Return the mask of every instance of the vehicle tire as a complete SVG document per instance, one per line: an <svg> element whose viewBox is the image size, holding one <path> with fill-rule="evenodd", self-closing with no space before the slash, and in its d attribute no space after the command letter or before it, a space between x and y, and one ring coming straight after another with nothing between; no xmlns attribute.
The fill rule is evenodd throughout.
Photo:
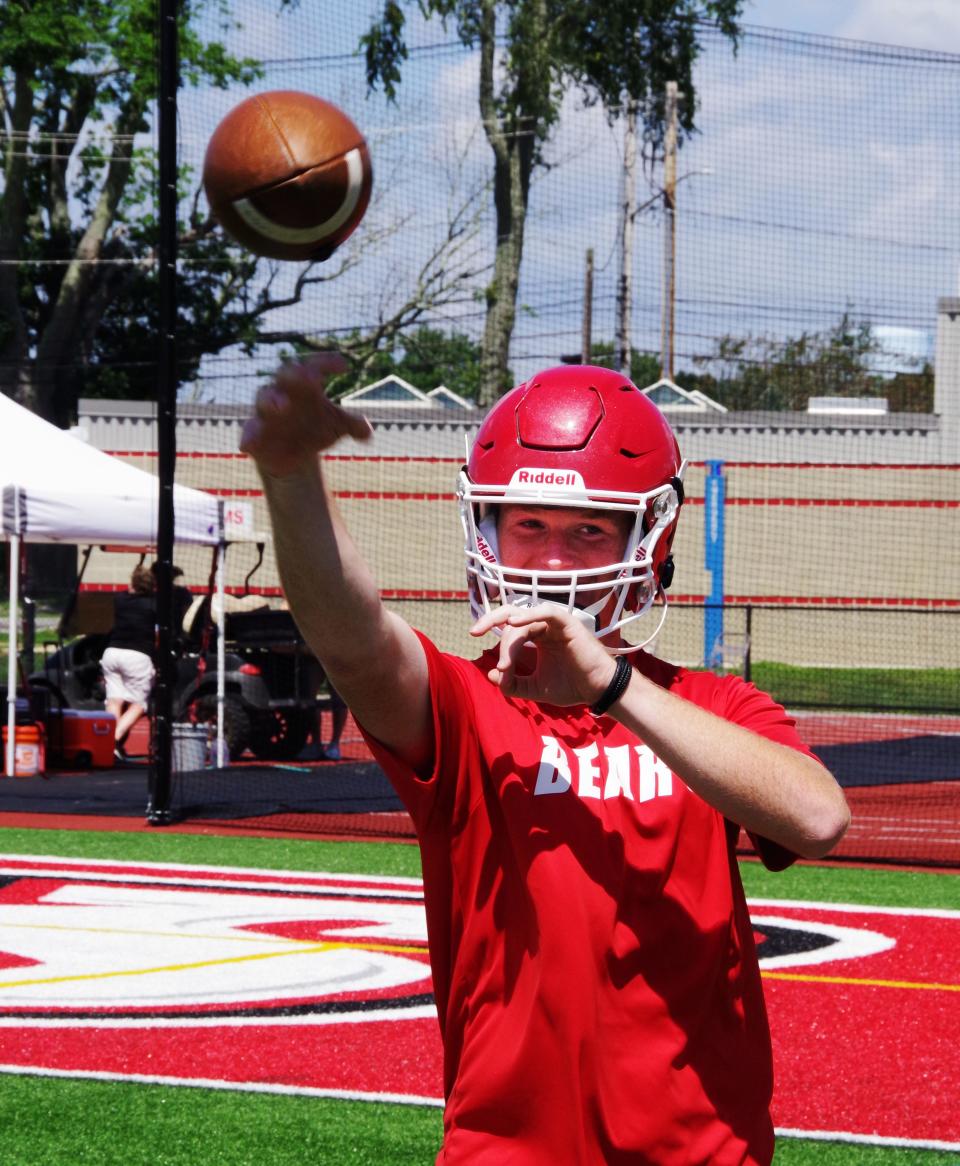
<svg viewBox="0 0 960 1166"><path fill-rule="evenodd" d="M266 760L294 760L303 748L309 733L310 725L309 715L297 710L275 709L256 717L251 734L250 748L257 757Z"/></svg>
<svg viewBox="0 0 960 1166"><path fill-rule="evenodd" d="M245 706L238 697L228 694L224 697L224 739L231 758L237 760L249 746L251 737L251 725L250 716ZM215 734L217 719L217 699L215 695L205 695L196 698L186 707L187 719L191 724L209 724Z"/></svg>

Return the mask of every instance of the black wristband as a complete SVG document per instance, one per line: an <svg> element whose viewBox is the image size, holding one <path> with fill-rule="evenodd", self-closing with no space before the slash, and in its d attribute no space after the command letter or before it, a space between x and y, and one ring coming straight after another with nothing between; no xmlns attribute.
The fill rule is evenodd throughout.
<svg viewBox="0 0 960 1166"><path fill-rule="evenodd" d="M622 697L628 686L633 672L632 666L626 656L618 655L614 674L607 688L595 704L590 707L589 711L595 717L603 716L613 704Z"/></svg>

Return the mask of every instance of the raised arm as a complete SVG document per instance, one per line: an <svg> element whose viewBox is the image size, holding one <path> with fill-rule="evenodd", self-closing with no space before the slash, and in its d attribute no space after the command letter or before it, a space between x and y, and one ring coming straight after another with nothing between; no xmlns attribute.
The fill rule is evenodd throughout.
<svg viewBox="0 0 960 1166"><path fill-rule="evenodd" d="M246 424L240 448L256 461L271 516L279 576L292 613L304 637L360 725L420 771L428 768L432 759L433 741L426 660L418 637L406 623L383 605L374 579L344 523L323 479L319 454L345 435L363 441L372 434L368 421L335 405L325 394L326 378L346 368L341 356L329 352L282 368L258 395L254 415Z"/></svg>

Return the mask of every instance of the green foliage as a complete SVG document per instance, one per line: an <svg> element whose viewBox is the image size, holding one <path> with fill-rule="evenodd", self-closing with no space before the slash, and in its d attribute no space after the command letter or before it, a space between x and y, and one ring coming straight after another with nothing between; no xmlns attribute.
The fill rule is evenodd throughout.
<svg viewBox="0 0 960 1166"><path fill-rule="evenodd" d="M578 87L588 102L601 102L613 117L627 98L634 100L648 140L658 144L662 138L666 81L675 81L686 98L680 110L681 131L692 132L697 104L692 70L700 50L700 30L703 22L713 23L735 43L744 0L495 0L415 0L422 14L454 25L461 42L475 49L488 34L487 11L494 9L500 57L500 79L495 108L504 129L518 128L521 118L541 143L557 120L563 93L571 85ZM385 0L381 16L362 39L369 86L381 85L389 97L395 96L407 50L404 38L405 13L403 0Z"/></svg>
<svg viewBox="0 0 960 1166"><path fill-rule="evenodd" d="M661 380L661 371L659 357L651 353L631 348L629 376L630 380L640 388L644 388ZM616 368L615 347L612 342L599 342L591 345L590 362L606 368Z"/></svg>
<svg viewBox="0 0 960 1166"><path fill-rule="evenodd" d="M487 288L480 402L488 405L511 384L506 365L514 326L531 178L536 168L545 164L544 149L559 119L564 94L574 86L588 103L601 102L612 121L628 101L636 111L651 158L663 141L666 82L676 82L684 98L679 110L679 139L693 131L696 102L692 68L700 50L701 23L709 20L735 42L743 0L416 0L421 15L454 25L461 42L479 53L478 105L483 127L493 155L493 197L496 219L494 274ZM414 0L384 0L381 17L361 39L370 88L381 85L389 97L394 98L407 52L404 36L405 10Z"/></svg>
<svg viewBox="0 0 960 1166"><path fill-rule="evenodd" d="M154 154L135 146L136 136L149 129L157 91L156 0L80 0L66 7L57 0L8 0L0 27L0 77L9 129L0 179L0 250L27 262L0 269L0 367L6 392L24 384L25 370L32 370L36 396L24 402L63 422L72 416L78 391L92 395L153 396L156 383L144 372L144 355L156 345L156 182ZM240 296L253 264L226 256L222 243L210 243L221 262L214 277L199 264L187 265L180 278L181 321L200 351L214 351L249 334L251 309ZM194 18L213 10L223 30L233 24L227 0L184 0L179 7L181 73L185 86L248 84L261 73L256 61L232 57L221 44L200 39ZM183 234L208 234L211 225L183 224ZM185 374L196 366L193 353L186 354Z"/></svg>
<svg viewBox="0 0 960 1166"><path fill-rule="evenodd" d="M355 332L346 337L328 337L320 342L320 347L335 347L351 361L353 368L348 372L329 381L330 396L339 397L394 373L425 393L442 384L467 400L476 400L481 382L480 346L465 334L457 332L448 333L428 326L421 326L390 339L389 347L378 348L376 339ZM302 346L297 351L307 352Z"/></svg>
<svg viewBox="0 0 960 1166"><path fill-rule="evenodd" d="M178 340L178 381L183 384L196 377L202 357L237 344L249 353L257 342L259 318L269 298L268 288L241 294L253 278L257 263L256 257L231 245L221 233L197 233L191 244L191 262L181 267L177 288ZM121 399L155 399L157 388L155 351L158 322L158 270L154 264L134 264L112 272L111 293L105 299L94 325L79 338L76 368L72 371L76 396ZM126 235L131 255L151 252L157 224L151 215L130 223Z"/></svg>
<svg viewBox="0 0 960 1166"><path fill-rule="evenodd" d="M883 391L888 401L890 411L894 413L911 412L932 413L934 404L934 370L931 364L925 363L919 371L911 372L899 372L883 385Z"/></svg>
<svg viewBox="0 0 960 1166"><path fill-rule="evenodd" d="M686 373L681 377L684 388L698 388L732 410L805 410L811 396L886 397L891 412L931 412L933 401L933 368L927 364L919 372L899 373L889 379L874 371L875 359L882 350L869 322L855 320L846 312L835 326L823 332L806 332L785 339L748 335L742 337L726 336L717 341L713 353L696 361L704 373Z"/></svg>

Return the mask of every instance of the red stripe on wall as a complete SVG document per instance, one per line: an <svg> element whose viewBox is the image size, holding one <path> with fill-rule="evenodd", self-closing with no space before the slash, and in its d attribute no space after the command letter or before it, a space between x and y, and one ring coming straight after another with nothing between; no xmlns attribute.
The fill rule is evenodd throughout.
<svg viewBox="0 0 960 1166"><path fill-rule="evenodd" d="M903 471L912 472L921 471L960 472L960 464L924 463L835 463L768 461L731 461L722 462L724 469L781 469L802 470ZM324 461L367 463L406 464L436 464L463 465L463 458L444 456L370 455L323 454ZM249 455L236 451L177 451L177 459L212 460L248 460ZM110 456L156 458L157 450L105 450ZM702 468L708 463L703 460L689 462L691 466Z"/></svg>
<svg viewBox="0 0 960 1166"><path fill-rule="evenodd" d="M731 506L790 507L929 509L960 509L960 499L871 499L849 498L745 497L728 497L724 503ZM343 499L377 501L440 501L448 503L455 500L455 494L443 492L376 491L372 490L338 490L333 492L335 497ZM205 492L218 497L258 498L263 496L263 490L250 488L204 487ZM704 505L703 496L687 496L684 503L690 505Z"/></svg>
<svg viewBox="0 0 960 1166"><path fill-rule="evenodd" d="M803 607L855 609L877 609L900 608L940 610L960 609L960 599L888 596L876 597L852 596L824 596L728 595L725 599L725 606L784 607ZM468 593L464 590L400 589L385 588L379 593L383 599L426 601L467 601ZM127 584L97 583L82 583L80 591L95 593L110 593L127 591ZM669 596L669 602L676 606L703 605L708 597L694 594L682 595L678 594ZM282 596L282 589L278 586L254 588L251 594L272 597ZM240 595L248 593L241 586L226 587L227 594Z"/></svg>

